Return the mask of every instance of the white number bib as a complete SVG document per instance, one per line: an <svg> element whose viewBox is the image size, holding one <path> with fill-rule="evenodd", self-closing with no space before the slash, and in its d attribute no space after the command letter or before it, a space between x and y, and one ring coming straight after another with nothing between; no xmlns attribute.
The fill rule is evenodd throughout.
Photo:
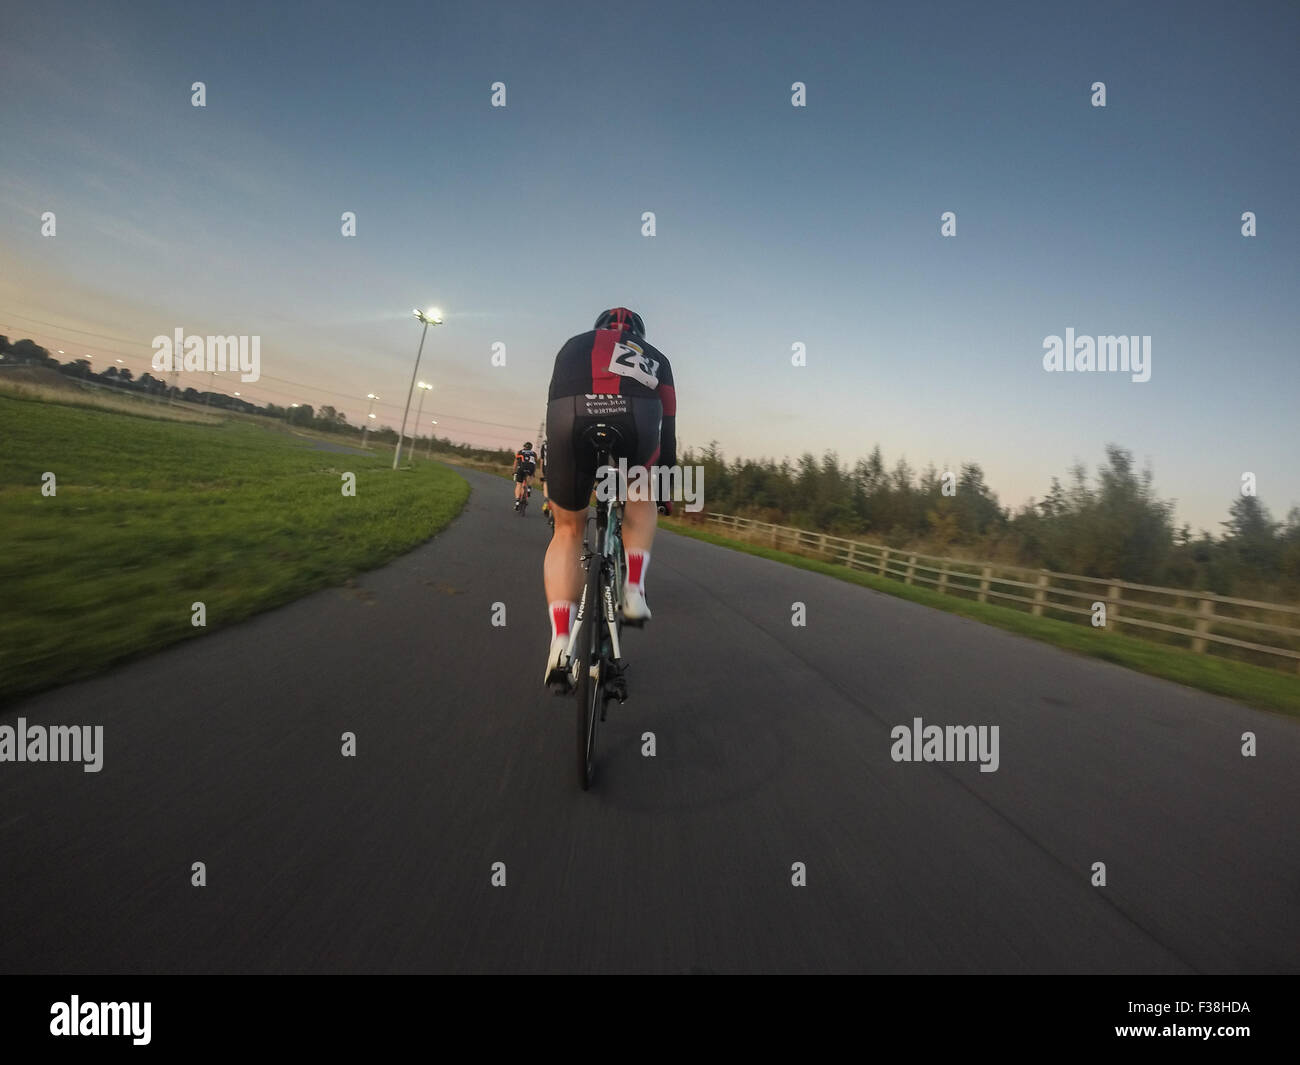
<svg viewBox="0 0 1300 1065"><path fill-rule="evenodd" d="M642 348L633 342L616 342L608 369L612 373L635 380L652 390L657 390L659 383L658 378L659 360L645 354Z"/></svg>

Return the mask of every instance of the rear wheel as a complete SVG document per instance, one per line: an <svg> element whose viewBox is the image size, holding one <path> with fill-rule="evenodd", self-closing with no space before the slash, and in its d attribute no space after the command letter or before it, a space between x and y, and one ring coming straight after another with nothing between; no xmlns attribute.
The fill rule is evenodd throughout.
<svg viewBox="0 0 1300 1065"><path fill-rule="evenodd" d="M604 667L601 651L604 620L600 589L603 560L600 555L594 553L590 560L586 591L587 609L579 646L574 649L579 658L576 688L577 704L577 739L578 767L581 786L586 791L594 778L595 740L603 695Z"/></svg>

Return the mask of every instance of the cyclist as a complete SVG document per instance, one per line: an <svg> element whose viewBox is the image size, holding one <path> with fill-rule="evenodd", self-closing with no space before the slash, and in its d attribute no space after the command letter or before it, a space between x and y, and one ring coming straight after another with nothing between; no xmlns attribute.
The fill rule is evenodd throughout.
<svg viewBox="0 0 1300 1065"><path fill-rule="evenodd" d="M525 492L530 490L533 475L536 471L538 458L537 453L533 450L531 442L525 442L522 448L516 453L514 462L513 477L515 484L515 507L517 511L525 497Z"/></svg>
<svg viewBox="0 0 1300 1065"><path fill-rule="evenodd" d="M582 443L583 430L597 422L616 427L624 442L627 466L676 465L676 393L669 359L645 341L645 326L639 315L621 306L600 313L592 330L568 339L557 355L548 394L546 433L548 443L547 484L555 528L545 559L544 578L552 635L544 682L557 682L567 664L571 627L583 583L580 550L596 475L594 452ZM628 500L624 512L622 532L627 562L627 577L623 593L623 617L629 621L645 621L652 617L645 598L645 579L657 522L657 506L652 499Z"/></svg>

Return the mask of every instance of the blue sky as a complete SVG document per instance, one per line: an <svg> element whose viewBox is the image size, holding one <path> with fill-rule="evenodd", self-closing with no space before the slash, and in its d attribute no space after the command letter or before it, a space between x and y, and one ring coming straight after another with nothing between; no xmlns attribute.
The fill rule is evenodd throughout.
<svg viewBox="0 0 1300 1065"><path fill-rule="evenodd" d="M436 385L424 415L456 440L511 447L536 434L555 350L609 304L633 305L675 368L684 441L718 441L728 455L784 457L833 449L848 463L880 444L888 460L948 468L977 460L1004 502L1018 506L1080 461L1094 468L1109 441L1130 448L1182 519L1216 532L1246 470L1277 517L1300 503L1296 173L1300 171L1300 9L1290 4L620 4L187 5L112 2L5 9L0 64L0 332L146 369L151 337L170 332L260 334L264 380L243 389L252 399L337 405L359 424L369 390L381 394L383 422L399 423L420 332L410 308L439 305L447 323L431 333L420 376ZM1042 338L1070 327L1080 334L1152 335L1152 380L1044 372ZM58 237L40 237L40 212L56 211ZM957 212L957 237L939 237L940 213ZM190 106L191 82L206 82L207 108ZM1242 238L1240 215L1256 212L1260 235ZM793 81L806 82L808 107L790 107ZM1095 80L1107 83L1107 108L1089 106ZM340 236L342 212L356 212L358 236ZM495 81L506 83L507 108L489 106ZM641 212L656 212L657 235L641 236ZM790 366L793 343L806 344L807 366ZM493 342L506 344L506 367L491 366Z"/></svg>

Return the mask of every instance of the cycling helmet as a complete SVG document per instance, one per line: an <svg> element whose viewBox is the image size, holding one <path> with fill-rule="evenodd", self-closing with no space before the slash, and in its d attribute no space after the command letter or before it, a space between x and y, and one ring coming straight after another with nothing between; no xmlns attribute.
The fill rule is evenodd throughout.
<svg viewBox="0 0 1300 1065"><path fill-rule="evenodd" d="M532 448L532 442L526 442L523 446L523 450L528 450Z"/></svg>
<svg viewBox="0 0 1300 1065"><path fill-rule="evenodd" d="M629 331L644 339L645 327L640 315L624 307L617 307L602 312L596 321L595 329L615 329L621 331Z"/></svg>

